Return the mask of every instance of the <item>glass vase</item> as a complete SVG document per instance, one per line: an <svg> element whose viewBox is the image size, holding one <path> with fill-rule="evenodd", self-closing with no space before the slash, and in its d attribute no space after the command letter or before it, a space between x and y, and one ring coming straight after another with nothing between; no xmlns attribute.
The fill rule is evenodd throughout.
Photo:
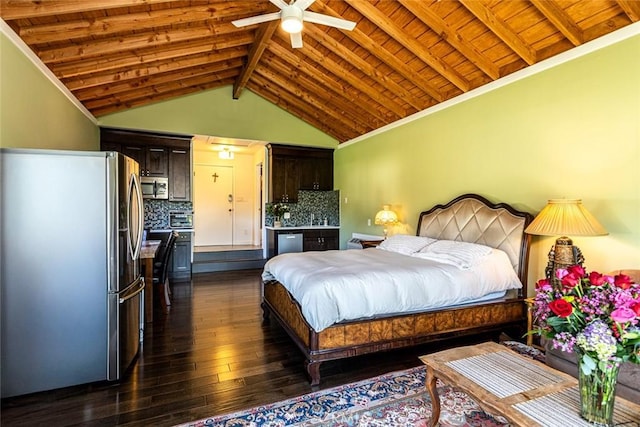
<svg viewBox="0 0 640 427"><path fill-rule="evenodd" d="M585 355L580 352L576 352L578 359L578 373L580 396L580 413L581 417L593 424L599 426L613 426L613 414L615 398L615 391L620 363L616 361L598 362L596 356L587 356L592 360L585 360Z"/></svg>

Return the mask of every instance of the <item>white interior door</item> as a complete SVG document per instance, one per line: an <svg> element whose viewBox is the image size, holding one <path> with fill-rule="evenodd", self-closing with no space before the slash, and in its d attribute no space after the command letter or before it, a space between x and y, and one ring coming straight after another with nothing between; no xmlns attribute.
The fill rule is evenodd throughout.
<svg viewBox="0 0 640 427"><path fill-rule="evenodd" d="M194 216L195 246L233 245L233 168L229 166L196 165L194 167Z"/></svg>

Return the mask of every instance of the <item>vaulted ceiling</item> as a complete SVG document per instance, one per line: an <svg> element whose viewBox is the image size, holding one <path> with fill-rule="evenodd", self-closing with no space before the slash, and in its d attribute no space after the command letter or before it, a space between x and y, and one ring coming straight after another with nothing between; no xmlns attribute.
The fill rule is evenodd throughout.
<svg viewBox="0 0 640 427"><path fill-rule="evenodd" d="M236 99L247 89L343 142L484 85L640 20L640 0L316 0L307 10L357 22L354 31L346 31L306 22L302 32L303 48L294 49L276 21L236 29L233 20L280 10L267 0L0 0L0 16L91 113L98 116L231 84Z"/></svg>

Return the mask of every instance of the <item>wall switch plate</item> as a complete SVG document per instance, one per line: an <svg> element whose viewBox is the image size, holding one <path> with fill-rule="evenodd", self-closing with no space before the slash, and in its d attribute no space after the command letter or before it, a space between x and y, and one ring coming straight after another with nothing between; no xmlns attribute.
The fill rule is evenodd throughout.
<svg viewBox="0 0 640 427"><path fill-rule="evenodd" d="M371 219L368 219L367 221L367 225L370 226L371 226Z"/></svg>
<svg viewBox="0 0 640 427"><path fill-rule="evenodd" d="M285 212L283 215L284 219L290 219L290 212Z"/></svg>

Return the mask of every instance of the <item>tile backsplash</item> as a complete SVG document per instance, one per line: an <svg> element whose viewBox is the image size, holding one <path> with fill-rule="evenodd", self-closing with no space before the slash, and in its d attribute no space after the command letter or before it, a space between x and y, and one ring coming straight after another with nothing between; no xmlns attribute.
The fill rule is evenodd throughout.
<svg viewBox="0 0 640 427"><path fill-rule="evenodd" d="M298 193L298 203L289 203L290 219L281 218L282 225L295 227L315 225L315 226L322 225L325 217L329 226L340 226L339 205L340 198L339 191L308 191L300 190ZM267 214L265 220L265 225L272 226L275 218L271 215ZM314 219L313 224L311 224L311 216L313 213Z"/></svg>
<svg viewBox="0 0 640 427"><path fill-rule="evenodd" d="M144 227L154 229L169 229L169 211L178 210L193 210L192 202L171 202L164 200L144 199Z"/></svg>
<svg viewBox="0 0 640 427"><path fill-rule="evenodd" d="M281 218L283 226L310 226L312 213L314 217L313 225L323 225L325 217L329 226L340 226L339 207L339 191L298 191L298 203L290 203L290 219ZM158 229L169 229L169 211L176 210L193 210L193 202L171 202L164 200L144 199L144 208L145 228ZM266 214L265 225L272 226L274 220L273 216Z"/></svg>

